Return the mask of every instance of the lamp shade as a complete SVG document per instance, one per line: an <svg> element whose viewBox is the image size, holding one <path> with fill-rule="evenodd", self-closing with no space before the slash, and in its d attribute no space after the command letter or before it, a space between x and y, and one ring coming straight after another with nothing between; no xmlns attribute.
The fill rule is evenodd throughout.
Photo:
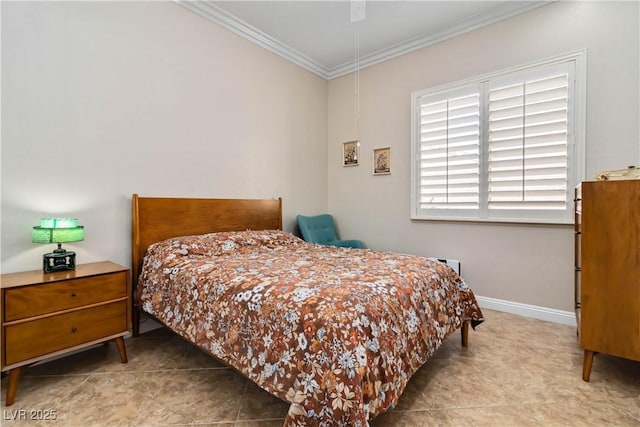
<svg viewBox="0 0 640 427"><path fill-rule="evenodd" d="M78 227L78 220L71 218L41 218L40 227L45 228L73 228Z"/></svg>
<svg viewBox="0 0 640 427"><path fill-rule="evenodd" d="M32 243L60 243L75 242L84 240L84 226L77 226L77 219L65 218L42 218L41 221L40 226L33 227L32 236Z"/></svg>

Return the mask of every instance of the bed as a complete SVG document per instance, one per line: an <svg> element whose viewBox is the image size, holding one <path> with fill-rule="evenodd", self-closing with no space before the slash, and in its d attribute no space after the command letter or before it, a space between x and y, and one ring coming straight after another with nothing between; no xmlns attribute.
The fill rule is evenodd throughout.
<svg viewBox="0 0 640 427"><path fill-rule="evenodd" d="M284 426L313 425L366 426L371 418L394 407L413 373L423 365L448 336L458 329L462 330L462 345L467 346L469 324L474 327L484 320L473 293L450 267L429 258L362 249L337 248L310 244L282 230L282 200L160 198L140 197L134 193L132 234L133 302L133 335L138 336L140 312L145 312L182 337L239 372L267 391L291 405Z"/></svg>

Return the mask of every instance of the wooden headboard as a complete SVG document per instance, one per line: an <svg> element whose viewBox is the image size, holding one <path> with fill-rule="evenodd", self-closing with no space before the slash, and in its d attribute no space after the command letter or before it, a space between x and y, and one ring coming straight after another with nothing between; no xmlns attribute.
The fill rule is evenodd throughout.
<svg viewBox="0 0 640 427"><path fill-rule="evenodd" d="M132 272L133 300L144 256L149 245L155 242L177 236L202 234L214 232L230 231L282 229L282 199L220 199L140 197L136 194L132 195ZM137 308L134 301L134 316L137 316ZM136 325L134 321L134 335L137 335Z"/></svg>

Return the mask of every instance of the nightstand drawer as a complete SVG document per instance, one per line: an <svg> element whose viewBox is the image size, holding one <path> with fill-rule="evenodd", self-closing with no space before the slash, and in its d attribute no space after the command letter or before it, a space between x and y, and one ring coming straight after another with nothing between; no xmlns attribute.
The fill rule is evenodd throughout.
<svg viewBox="0 0 640 427"><path fill-rule="evenodd" d="M89 308L8 326L5 329L5 364L9 365L82 344L120 333L128 332L127 317L127 300L125 300Z"/></svg>
<svg viewBox="0 0 640 427"><path fill-rule="evenodd" d="M127 271L116 273L94 276L53 283L45 283L36 285L13 288L5 290L4 310L6 322L82 306L127 296Z"/></svg>

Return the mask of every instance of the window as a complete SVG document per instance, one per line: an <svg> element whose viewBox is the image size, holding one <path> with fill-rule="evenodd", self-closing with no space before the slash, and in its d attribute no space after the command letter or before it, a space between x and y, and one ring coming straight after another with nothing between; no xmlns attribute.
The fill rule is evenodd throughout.
<svg viewBox="0 0 640 427"><path fill-rule="evenodd" d="M464 219L498 221L567 223L572 221L572 189L582 177L584 89L582 81L584 52L439 88L412 93L412 218L417 219Z"/></svg>

